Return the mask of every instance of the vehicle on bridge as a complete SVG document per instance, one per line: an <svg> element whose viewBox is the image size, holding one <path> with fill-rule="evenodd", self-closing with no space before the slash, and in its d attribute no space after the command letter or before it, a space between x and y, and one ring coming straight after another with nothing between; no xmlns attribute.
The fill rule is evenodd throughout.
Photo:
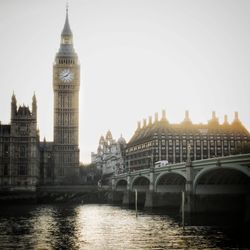
<svg viewBox="0 0 250 250"><path fill-rule="evenodd" d="M165 166L169 164L168 160L163 160L155 162L154 167L155 165L155 168L161 167Z"/></svg>

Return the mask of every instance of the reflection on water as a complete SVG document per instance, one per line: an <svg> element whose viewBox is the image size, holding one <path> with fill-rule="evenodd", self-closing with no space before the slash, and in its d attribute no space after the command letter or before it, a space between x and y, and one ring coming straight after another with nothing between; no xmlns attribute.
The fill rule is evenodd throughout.
<svg viewBox="0 0 250 250"><path fill-rule="evenodd" d="M44 205L42 206L5 206L0 208L0 249L81 249L92 249L96 250L103 249L164 249L238 249L239 243L234 242L227 237L221 230L208 227L188 227L184 230L180 227L177 221L166 215L155 214L141 211L138 218L135 217L134 211L122 208L105 205L86 205L72 206Z"/></svg>

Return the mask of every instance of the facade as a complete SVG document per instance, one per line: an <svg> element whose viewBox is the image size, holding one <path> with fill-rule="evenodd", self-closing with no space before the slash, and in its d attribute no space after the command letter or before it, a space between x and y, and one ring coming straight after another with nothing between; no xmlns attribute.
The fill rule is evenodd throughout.
<svg viewBox="0 0 250 250"><path fill-rule="evenodd" d="M190 150L190 154L191 160L198 160L229 155L250 141L250 135L239 119L237 111L233 121L230 125L226 116L225 115L223 124L220 124L214 111L212 117L207 124L193 124L189 116L188 110L186 111L185 118L181 124L172 124L167 120L165 111L163 111L161 120L158 119L158 115L156 112L154 122L152 121L152 117L149 117L149 121L143 120L143 125L139 122L136 130L130 141L128 142L125 153L126 155L126 167L131 170L134 170L151 167L156 161L166 160L170 163L186 162L188 155L188 150Z"/></svg>
<svg viewBox="0 0 250 250"><path fill-rule="evenodd" d="M118 173L123 171L125 167L124 160L126 143L125 139L121 136L117 141L113 139L112 135L110 131L108 131L105 138L102 136L100 137L99 144L97 151L97 154L92 152L91 157L91 163L95 164L97 168L101 170L103 176L109 176L113 174L114 173Z"/></svg>
<svg viewBox="0 0 250 250"><path fill-rule="evenodd" d="M37 127L37 102L34 94L32 101L32 111L25 105L17 107L17 103L15 95L13 93L11 104L11 122L8 126L0 124L0 187L5 190L26 190L35 191L37 185L50 184L73 184L78 182L80 177L79 168L79 144L78 139L79 135L79 98L80 76L80 67L77 55L74 50L73 45L73 35L69 25L68 14L67 9L65 22L61 37L61 42L59 50L56 55L53 67L54 112L54 141L50 142L44 141L40 142L39 133Z"/></svg>
<svg viewBox="0 0 250 250"><path fill-rule="evenodd" d="M0 185L4 188L9 188L14 191L17 190L35 190L36 186L39 182L40 173L39 164L39 133L37 127L37 104L35 95L33 96L32 105L32 111L25 105L17 107L17 103L15 95L13 93L11 105L11 121L10 125L0 125Z"/></svg>
<svg viewBox="0 0 250 250"><path fill-rule="evenodd" d="M54 165L55 167L54 152L54 143L52 142L47 142L45 138L44 137L44 141L39 143L40 162L40 184L43 185L49 185L54 184L55 180L55 170Z"/></svg>
<svg viewBox="0 0 250 250"><path fill-rule="evenodd" d="M56 55L53 70L54 109L54 149L55 171L55 182L58 183L64 182L69 178L74 178L74 176L79 176L79 98L80 76L80 67L77 54L76 53L73 46L73 35L69 25L68 16L68 11L67 9L65 24L61 36L61 43L59 51Z"/></svg>

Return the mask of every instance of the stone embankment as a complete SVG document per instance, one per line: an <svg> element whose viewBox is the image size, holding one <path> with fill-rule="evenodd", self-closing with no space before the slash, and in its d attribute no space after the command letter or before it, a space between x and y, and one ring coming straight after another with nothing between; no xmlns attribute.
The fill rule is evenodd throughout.
<svg viewBox="0 0 250 250"><path fill-rule="evenodd" d="M36 192L26 191L5 191L0 193L0 204L7 204L16 203L25 204L30 203L28 204L55 203L66 203L75 204L98 203L107 203L112 200L111 198L112 194L109 189L101 189L96 186L88 186L80 185L72 186L41 186L37 188Z"/></svg>

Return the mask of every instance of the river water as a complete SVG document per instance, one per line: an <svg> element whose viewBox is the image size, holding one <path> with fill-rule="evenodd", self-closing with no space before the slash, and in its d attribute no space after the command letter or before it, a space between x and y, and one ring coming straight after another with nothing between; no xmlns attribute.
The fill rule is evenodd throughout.
<svg viewBox="0 0 250 250"><path fill-rule="evenodd" d="M144 211L139 211L137 219L134 210L131 210L119 207L106 205L79 205L75 206L61 205L15 205L0 207L0 249L38 249L42 250L57 249L82 249L97 250L142 249L142 250L153 249L248 249L247 246L241 246L241 241L233 240L225 230L217 228L200 226L195 227L187 226L184 231L179 224L178 219L159 213Z"/></svg>

